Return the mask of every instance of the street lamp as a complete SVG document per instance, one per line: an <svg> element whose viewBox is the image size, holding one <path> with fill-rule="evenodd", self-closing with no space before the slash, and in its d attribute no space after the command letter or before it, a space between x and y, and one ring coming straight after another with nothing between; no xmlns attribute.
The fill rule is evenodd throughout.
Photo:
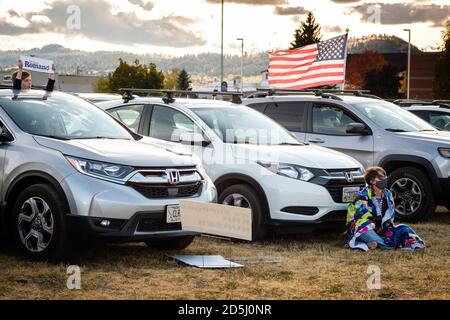
<svg viewBox="0 0 450 320"><path fill-rule="evenodd" d="M407 99L410 99L410 91L411 69L411 29L404 29L405 32L408 32L408 58L407 77Z"/></svg>
<svg viewBox="0 0 450 320"><path fill-rule="evenodd" d="M235 40L240 41L241 41L241 92L243 92L243 67L244 51L244 39L242 38L238 38Z"/></svg>
<svg viewBox="0 0 450 320"><path fill-rule="evenodd" d="M221 84L223 83L224 77L224 35L224 0L222 0L221 3Z"/></svg>

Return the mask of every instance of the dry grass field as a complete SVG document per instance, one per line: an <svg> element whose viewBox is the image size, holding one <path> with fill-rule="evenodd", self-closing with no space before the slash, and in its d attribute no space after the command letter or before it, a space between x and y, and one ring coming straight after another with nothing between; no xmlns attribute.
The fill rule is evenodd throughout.
<svg viewBox="0 0 450 320"><path fill-rule="evenodd" d="M411 225L427 243L428 249L416 252L395 251L389 252L376 251L367 253L343 249L341 235L337 233L312 233L278 238L255 244L245 243L231 243L222 240L203 237L198 239L182 253L189 254L215 254L241 261L245 264L245 268L211 270L198 269L180 264L167 257L167 252L152 251L143 244L109 245L82 249L78 263L81 268L81 290L68 290L66 286L66 264L38 263L26 261L16 256L5 246L0 248L0 299L450 299L450 213L440 208L432 221ZM369 265L377 265L381 271L381 290L368 290L366 283L368 277L367 270ZM276 263L268 263L271 258Z"/></svg>

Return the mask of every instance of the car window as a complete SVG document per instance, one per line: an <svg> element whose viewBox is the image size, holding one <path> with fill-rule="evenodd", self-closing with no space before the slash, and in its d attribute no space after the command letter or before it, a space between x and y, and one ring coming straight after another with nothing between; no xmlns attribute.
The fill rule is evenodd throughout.
<svg viewBox="0 0 450 320"><path fill-rule="evenodd" d="M429 119L429 116L427 111L417 110L412 110L409 112L411 112L422 119L426 121L430 120Z"/></svg>
<svg viewBox="0 0 450 320"><path fill-rule="evenodd" d="M256 104L251 104L247 106L251 108L262 113L264 113L267 103L258 103Z"/></svg>
<svg viewBox="0 0 450 320"><path fill-rule="evenodd" d="M129 105L117 108L109 112L116 118L121 121L127 125L132 131L137 132L144 108L144 105Z"/></svg>
<svg viewBox="0 0 450 320"><path fill-rule="evenodd" d="M182 113L172 108L161 106L154 106L153 108L149 132L149 136L155 138L175 142L179 142L181 134L187 132L191 133L196 132L201 133L201 130L196 126L192 120Z"/></svg>
<svg viewBox="0 0 450 320"><path fill-rule="evenodd" d="M279 102L277 103L269 103L265 111L265 115L271 118L283 126L290 131L305 131L304 119L306 112L306 102Z"/></svg>
<svg viewBox="0 0 450 320"><path fill-rule="evenodd" d="M25 97L21 99L1 99L0 104L6 112L21 129L29 134L62 138L67 139L91 139L98 138L133 139L129 132L119 124L108 114L92 104L80 98L71 95L54 93L45 100Z"/></svg>
<svg viewBox="0 0 450 320"><path fill-rule="evenodd" d="M430 123L435 127L441 130L450 131L450 114L441 112L430 112Z"/></svg>
<svg viewBox="0 0 450 320"><path fill-rule="evenodd" d="M313 132L319 134L342 135L347 135L346 130L347 127L350 123L361 122L339 108L328 105L313 105L312 128Z"/></svg>

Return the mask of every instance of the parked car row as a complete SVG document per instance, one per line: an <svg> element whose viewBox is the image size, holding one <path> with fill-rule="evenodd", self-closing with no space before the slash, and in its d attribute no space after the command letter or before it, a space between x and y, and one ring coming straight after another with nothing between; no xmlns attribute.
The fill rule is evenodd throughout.
<svg viewBox="0 0 450 320"><path fill-rule="evenodd" d="M364 182L364 168L373 165L382 165L390 175L390 186L396 197L396 212L404 220L418 221L433 215L437 203L450 207L448 195L450 190L450 133L440 131L406 110L373 96L358 94L305 93L293 95L269 95L245 99L239 104L219 100L163 97L139 97L129 92L120 100L117 95L94 97L98 106L76 96L57 92L47 93L41 90L15 91L0 88L0 169L2 182L0 186L0 225L2 232L11 238L22 253L30 258L45 259L62 257L74 241L86 236L112 241L142 241L152 247L166 249L182 249L189 245L197 234L181 230L179 200L186 199L204 202L212 202L252 209L253 240L263 239L269 232L293 232L301 228L318 228L344 225L347 204L354 200Z"/></svg>
<svg viewBox="0 0 450 320"><path fill-rule="evenodd" d="M403 220L418 221L426 219L434 213L437 205L450 206L450 133L440 131L411 113L393 104L373 96L361 94L340 94L304 92L292 95L258 95L254 98L243 99L243 105L236 105L217 100L179 99L171 103L165 103L159 98L140 98L124 102L113 101L98 104L121 121L121 115L140 108L126 123L140 134L167 141L184 144L189 143L172 132L200 132L200 140L204 139L202 148L192 148L198 154L210 153L213 157L217 147L215 141L229 145L231 152L241 148L260 150L266 148L279 153L274 156L280 160L273 164L271 159L267 159L267 168L277 174L299 178L306 168L315 178L307 180L308 184L291 185L286 179L278 182L271 181L254 171L247 171L252 166L245 164L242 170L228 165L205 165L206 170L217 186L220 203L229 204L228 196L231 191L239 198L244 197L246 201L237 201L238 205L254 207L242 193L233 189L227 190L230 186L247 184L247 189L259 194L259 202L266 206L265 225L289 223L319 222L342 218L345 210L346 196L363 184L361 167L379 165L385 168L390 176L389 186L395 194L397 216ZM300 144L287 139L278 146L244 142L252 138L245 135L241 141L223 138L226 130L272 128L274 124L252 112L245 105L272 119L295 135ZM308 150L320 150L319 160L309 161L316 154ZM343 153L357 160L358 164L351 160L342 161ZM319 181L327 181L321 190ZM313 149L313 145L327 148ZM331 149L340 152L332 154Z"/></svg>

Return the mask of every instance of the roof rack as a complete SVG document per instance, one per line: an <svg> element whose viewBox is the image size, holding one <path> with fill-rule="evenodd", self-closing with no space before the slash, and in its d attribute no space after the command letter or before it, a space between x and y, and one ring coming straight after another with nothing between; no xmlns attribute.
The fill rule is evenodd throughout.
<svg viewBox="0 0 450 320"><path fill-rule="evenodd" d="M243 95L243 93L233 92L211 91L205 91L183 90L155 89L149 89L127 88L121 88L118 90L123 92L123 98L124 102L128 102L134 98L133 93L145 93L149 96L152 94L165 94L162 98L163 102L169 104L175 102L174 95L185 95L190 98L198 98L199 95L210 95L214 97L219 96L232 96L232 102L238 104L242 102L241 98Z"/></svg>
<svg viewBox="0 0 450 320"><path fill-rule="evenodd" d="M345 94L352 94L356 96L372 98L376 99L383 100L383 99L375 95L369 94L371 92L368 90L352 90L330 89L310 89L294 90L272 89L257 89L257 90L246 95L246 98L266 97L276 95L309 95L313 94L320 97L338 100L343 101L338 95Z"/></svg>

